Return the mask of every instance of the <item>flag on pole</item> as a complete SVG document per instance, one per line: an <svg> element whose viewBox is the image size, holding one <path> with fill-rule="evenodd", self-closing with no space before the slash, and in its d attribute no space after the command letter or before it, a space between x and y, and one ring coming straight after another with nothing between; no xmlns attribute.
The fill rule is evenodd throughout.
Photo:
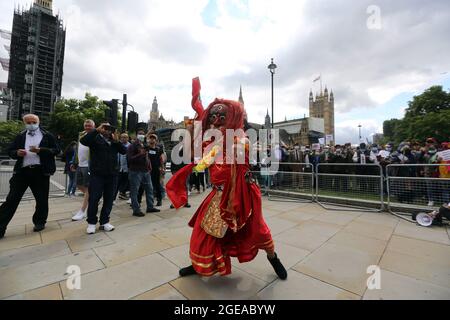
<svg viewBox="0 0 450 320"><path fill-rule="evenodd" d="M313 81L314 83L320 80L321 78L321 76L318 77Z"/></svg>

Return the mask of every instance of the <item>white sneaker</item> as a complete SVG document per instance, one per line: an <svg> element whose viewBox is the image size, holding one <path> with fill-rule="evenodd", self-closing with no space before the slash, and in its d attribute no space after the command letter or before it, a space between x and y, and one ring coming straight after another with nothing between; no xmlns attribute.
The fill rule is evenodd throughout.
<svg viewBox="0 0 450 320"><path fill-rule="evenodd" d="M88 224L87 231L86 229L87 234L95 234L96 230L96 225Z"/></svg>
<svg viewBox="0 0 450 320"><path fill-rule="evenodd" d="M128 199L126 203L129 204L131 204L131 199Z"/></svg>
<svg viewBox="0 0 450 320"><path fill-rule="evenodd" d="M86 219L86 212L84 212L80 210L72 217L72 221L80 221L84 219L85 217Z"/></svg>
<svg viewBox="0 0 450 320"><path fill-rule="evenodd" d="M102 225L100 226L100 230L105 230L103 231L109 232L113 231L115 228L114 226L109 223L108 223L104 225Z"/></svg>
<svg viewBox="0 0 450 320"><path fill-rule="evenodd" d="M428 206L434 206L434 202L433 201L429 201Z"/></svg>

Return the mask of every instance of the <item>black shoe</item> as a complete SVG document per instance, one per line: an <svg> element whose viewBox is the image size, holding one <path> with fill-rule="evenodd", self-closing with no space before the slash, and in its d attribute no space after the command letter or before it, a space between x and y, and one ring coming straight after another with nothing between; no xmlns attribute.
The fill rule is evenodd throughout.
<svg viewBox="0 0 450 320"><path fill-rule="evenodd" d="M183 268L179 270L179 275L182 277L193 275L197 274L193 266L191 264L190 266Z"/></svg>
<svg viewBox="0 0 450 320"><path fill-rule="evenodd" d="M280 279L285 280L287 277L287 272L286 270L277 256L275 252L275 256L276 257L272 258L267 257L269 261L273 268L274 268L275 272Z"/></svg>
<svg viewBox="0 0 450 320"><path fill-rule="evenodd" d="M156 206L162 206L162 200L158 200Z"/></svg>
<svg viewBox="0 0 450 320"><path fill-rule="evenodd" d="M170 209L175 209L174 205L172 203L170 206Z"/></svg>
<svg viewBox="0 0 450 320"><path fill-rule="evenodd" d="M7 230L0 230L0 239L4 238L6 231Z"/></svg>
<svg viewBox="0 0 450 320"><path fill-rule="evenodd" d="M39 225L35 225L33 231L35 232L39 232L45 229L45 225L43 225L37 224Z"/></svg>
<svg viewBox="0 0 450 320"><path fill-rule="evenodd" d="M146 215L141 211L133 213L133 216L139 217L143 217Z"/></svg>
<svg viewBox="0 0 450 320"><path fill-rule="evenodd" d="M153 213L160 212L160 210L155 208L149 208L145 211L148 213Z"/></svg>
<svg viewBox="0 0 450 320"><path fill-rule="evenodd" d="M191 208L191 205L188 203L183 206L186 208Z"/></svg>

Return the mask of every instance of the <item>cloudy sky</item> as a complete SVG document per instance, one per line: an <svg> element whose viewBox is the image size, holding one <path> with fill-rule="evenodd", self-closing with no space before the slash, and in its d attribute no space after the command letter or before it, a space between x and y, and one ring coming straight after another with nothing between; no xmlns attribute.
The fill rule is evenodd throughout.
<svg viewBox="0 0 450 320"><path fill-rule="evenodd" d="M338 142L358 142L358 124L362 124L364 138L381 131L383 120L402 116L408 100L431 85L439 84L448 90L450 86L450 40L450 2L446 0L368 0L132 0L54 0L54 11L59 12L67 27L66 49L63 86L63 95L68 98L82 98L87 91L103 99L120 98L126 91L130 103L137 107L141 119L148 120L152 99L157 96L160 109L166 119L180 120L186 115L193 115L190 107L191 79L196 76L201 77L203 102L207 104L215 97L237 99L240 84L243 88L247 112L251 122L263 123L265 114L270 106L270 75L267 67L272 56L278 66L275 77L275 121L298 118L308 114L308 93L320 90L319 82L313 83L314 79L322 75L323 85L334 91L336 104L336 136ZM31 0L9 0L0 2L0 29L11 29L14 6L31 4Z"/></svg>

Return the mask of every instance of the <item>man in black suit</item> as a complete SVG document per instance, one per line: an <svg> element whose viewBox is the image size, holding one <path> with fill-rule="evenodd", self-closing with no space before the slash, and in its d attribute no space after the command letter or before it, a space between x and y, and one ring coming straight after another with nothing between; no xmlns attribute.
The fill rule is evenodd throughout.
<svg viewBox="0 0 450 320"><path fill-rule="evenodd" d="M50 176L56 172L55 156L61 152L53 135L39 127L39 117L33 114L27 114L23 118L26 129L18 135L10 145L8 150L9 156L13 159L17 160L14 169L14 173L10 181L10 190L6 200L0 207L0 239L3 238L9 223L13 217L22 198L28 187L30 188L36 201L36 205L35 212L33 216L34 229L35 233L44 230L48 215L48 201L50 181Z"/></svg>

